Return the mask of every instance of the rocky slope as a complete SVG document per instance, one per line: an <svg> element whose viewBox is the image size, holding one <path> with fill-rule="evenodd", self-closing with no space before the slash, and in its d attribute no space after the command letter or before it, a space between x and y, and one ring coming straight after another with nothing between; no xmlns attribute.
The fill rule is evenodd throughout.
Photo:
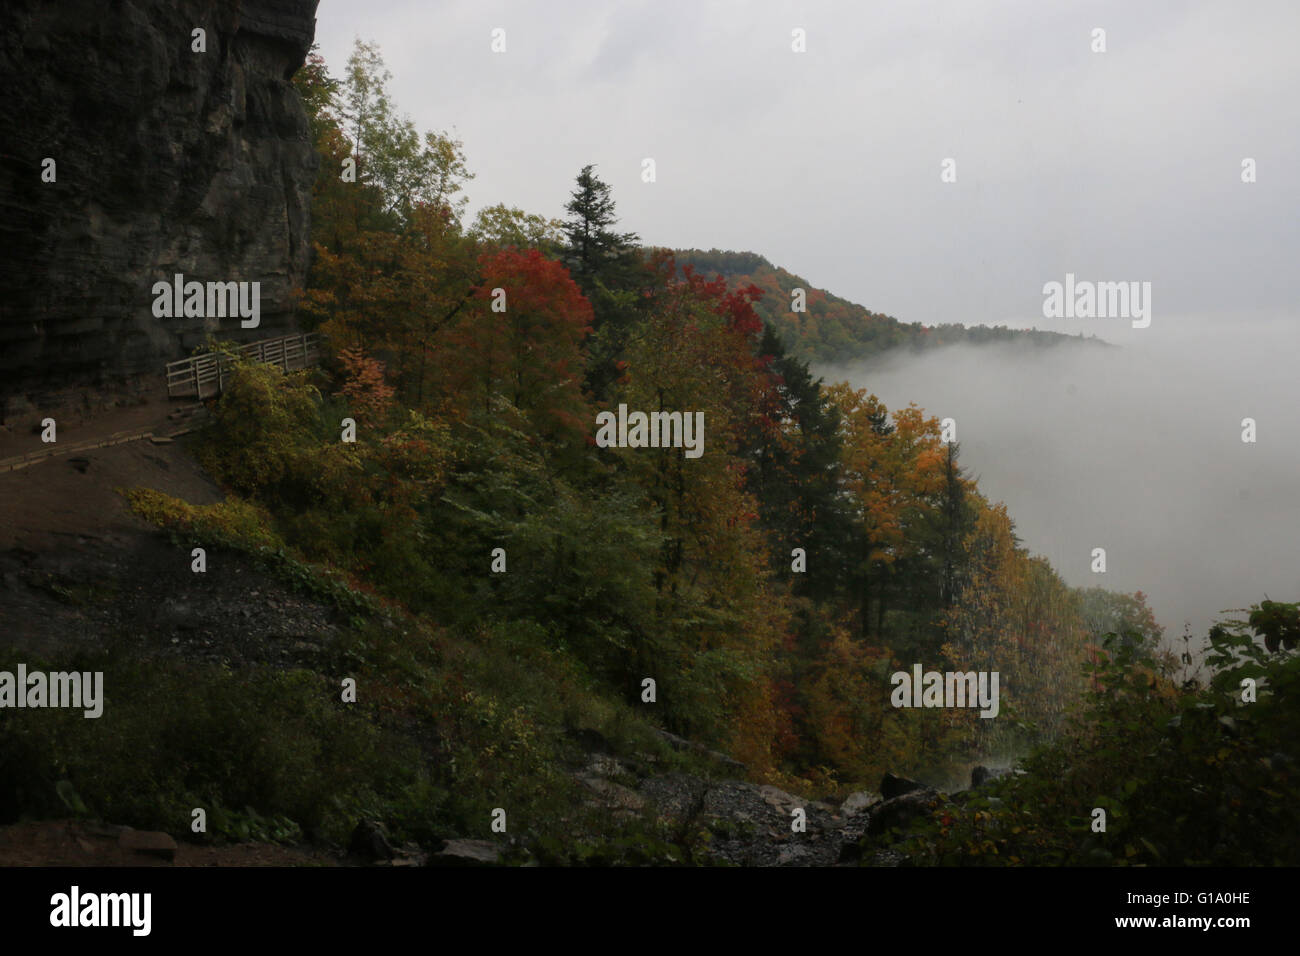
<svg viewBox="0 0 1300 956"><path fill-rule="evenodd" d="M62 656L84 648L123 645L134 653L229 665L311 666L336 631L338 613L252 565L245 556L213 550L209 572L197 576L190 571L188 553L131 512L118 488L151 487L202 505L220 501L224 497L178 442L159 445L136 441L53 459L19 471L0 473L0 646L12 646L30 654Z"/></svg>

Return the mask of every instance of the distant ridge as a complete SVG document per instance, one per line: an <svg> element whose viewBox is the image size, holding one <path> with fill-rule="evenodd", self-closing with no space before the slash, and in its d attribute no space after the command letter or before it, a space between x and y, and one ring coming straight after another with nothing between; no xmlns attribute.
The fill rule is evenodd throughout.
<svg viewBox="0 0 1300 956"><path fill-rule="evenodd" d="M813 363L824 365L856 361L896 348L924 349L959 343L1023 342L1037 346L1052 346L1064 343L1109 344L1094 336L1070 335L1040 330L1018 330L1005 327L965 326L955 322L929 327L918 323L904 323L891 316L872 311L811 285L803 278L775 265L757 253L719 250L673 249L679 267L689 266L709 280L721 274L732 289L752 283L765 292L755 310L778 331L790 352ZM790 310L794 288L805 289L806 313L795 313Z"/></svg>

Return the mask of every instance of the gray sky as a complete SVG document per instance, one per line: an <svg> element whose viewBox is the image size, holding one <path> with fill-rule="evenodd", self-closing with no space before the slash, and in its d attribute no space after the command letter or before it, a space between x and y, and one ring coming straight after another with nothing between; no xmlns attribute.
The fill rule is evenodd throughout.
<svg viewBox="0 0 1300 956"><path fill-rule="evenodd" d="M1162 623L1175 635L1187 619L1201 632L1220 608L1300 597L1300 305L1300 184L1300 3L1279 3L952 3L457 2L321 0L317 38L332 71L340 75L355 36L378 42L389 66L395 103L421 127L457 132L473 173L470 213L497 201L559 218L578 169L590 162L613 188L623 227L655 245L756 251L831 292L905 321L1009 324L1097 334L1125 347L1101 352L946 351L843 372L894 407L915 400L933 414L957 418L965 459L990 499L1006 501L1025 542L1076 585L1147 591ZM1151 282L1151 326L1136 330L1124 319L1044 320L1043 285L1069 272L1082 280ZM1089 572L1090 550L1107 547L1108 575ZM1249 415L1259 422L1259 442L1242 444L1240 421ZM507 53L491 53L491 30L505 28ZM640 182L644 157L656 159L657 182ZM956 159L957 182L940 182L941 162ZM1242 159L1255 159L1258 182L1242 183ZM795 27L806 29L807 53L790 50ZM1105 29L1107 53L1091 52L1096 27Z"/></svg>
<svg viewBox="0 0 1300 956"><path fill-rule="evenodd" d="M1248 3L983 3L677 2L321 0L317 36L331 69L341 73L355 36L378 42L391 70L395 102L423 129L457 130L476 178L469 186L471 209L500 202L559 217L577 171L590 161L613 187L623 225L655 245L753 250L841 296L907 321L1040 324L1043 283L1065 275L1152 281L1157 311L1272 309L1292 303L1297 259L1300 151L1300 5L1290 0ZM1258 183L1240 182L1242 158L1258 161ZM940 183L940 162L956 159L957 183ZM1094 27L1106 29L1107 53L1090 52ZM807 31L807 53L790 51L795 26ZM644 157L656 159L657 182L639 180ZM494 27L506 30L507 52L490 52Z"/></svg>

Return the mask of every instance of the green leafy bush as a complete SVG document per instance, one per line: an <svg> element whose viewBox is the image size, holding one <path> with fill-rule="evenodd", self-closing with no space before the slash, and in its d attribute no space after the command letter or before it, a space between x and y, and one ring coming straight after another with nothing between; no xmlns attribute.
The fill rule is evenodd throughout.
<svg viewBox="0 0 1300 956"><path fill-rule="evenodd" d="M900 847L914 862L948 864L1196 865L1232 866L1300 863L1300 774L1296 770L1300 735L1300 653L1271 654L1250 632L1265 638L1274 618L1257 607L1248 620L1215 627L1206 660L1214 672L1207 685L1191 682L1180 686L1163 675L1149 648L1111 636L1106 641L1107 654L1095 665L1089 705L1061 740L1023 760L1025 775L1006 777L938 811L911 829ZM1105 810L1105 832L1094 832L1094 810ZM1297 605L1282 605L1274 615L1289 615Z"/></svg>

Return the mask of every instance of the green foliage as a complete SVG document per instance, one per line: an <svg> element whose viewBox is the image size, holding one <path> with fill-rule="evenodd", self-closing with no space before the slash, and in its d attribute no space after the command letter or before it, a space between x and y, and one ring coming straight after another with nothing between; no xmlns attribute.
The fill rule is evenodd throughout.
<svg viewBox="0 0 1300 956"><path fill-rule="evenodd" d="M480 209L468 234L477 241L490 248L534 248L553 258L559 255L564 241L564 227L562 222L527 213L517 207L508 207L501 203Z"/></svg>
<svg viewBox="0 0 1300 956"><path fill-rule="evenodd" d="M250 806L239 810L227 810L215 800L207 818L207 830L210 836L220 841L235 842L259 842L293 844L301 842L303 835L301 827L286 816L263 816Z"/></svg>
<svg viewBox="0 0 1300 956"><path fill-rule="evenodd" d="M570 213L564 227L567 238L564 260L575 280L588 293L596 282L603 282L609 289L622 286L620 281L639 259L634 249L639 238L633 233L616 233L611 228L617 221L610 187L594 174L594 166L589 164L578 173L574 190L565 208Z"/></svg>
<svg viewBox="0 0 1300 956"><path fill-rule="evenodd" d="M210 505L197 506L157 491L146 489L132 489L123 492L135 513L153 524L181 535L192 535L200 543L209 543L252 553L282 547L282 543L270 529L270 515L253 504L235 498Z"/></svg>
<svg viewBox="0 0 1300 956"><path fill-rule="evenodd" d="M339 82L330 76L323 59L318 53L319 45L313 43L306 62L295 72L292 82L301 97L313 135L313 142L320 143L328 128L337 124L337 98ZM336 171L330 170L328 175L337 175Z"/></svg>
<svg viewBox="0 0 1300 956"><path fill-rule="evenodd" d="M18 804L0 808L8 820L18 813L58 814L63 809L117 823L189 834L192 807L209 810L210 836L294 840L299 827L333 839L345 839L351 823L332 808L332 795L382 790L410 778L414 764L409 744L341 705L336 684L304 671L234 673L215 667L137 661L115 654L85 655L49 666L25 657L29 669L104 671L103 715L91 720L75 709L6 710L0 718L0 768L23 772ZM14 670L15 662L6 654L0 669Z"/></svg>
<svg viewBox="0 0 1300 956"><path fill-rule="evenodd" d="M344 474L359 470L355 449L340 442L320 443L324 427L318 413L320 392L308 382L308 372L286 374L274 365L244 362L233 368L199 451L200 461L223 483L248 497L261 496L298 504L332 497L339 502L346 485Z"/></svg>
<svg viewBox="0 0 1300 956"><path fill-rule="evenodd" d="M1249 622L1252 629L1263 638L1268 651L1275 652L1282 646L1287 650L1294 650L1300 642L1300 605L1265 600L1250 613Z"/></svg>
<svg viewBox="0 0 1300 956"><path fill-rule="evenodd" d="M269 514L253 504L234 498L213 505L197 506L150 489L133 489L123 492L135 513L172 534L173 540L180 545L225 548L243 553L302 593L329 601L342 610L355 614L375 613L380 607L372 597L353 588L343 576L329 566L313 565L304 560L274 532Z"/></svg>
<svg viewBox="0 0 1300 956"><path fill-rule="evenodd" d="M605 398L619 377L621 359L627 347L631 328L641 318L639 288L645 281L643 257L637 246L638 238L634 233L619 233L612 230L617 221L610 187L596 176L592 165L587 165L578 174L574 191L565 207L569 214L562 226L566 241L558 251L560 258L592 305L594 334L589 344L590 356L586 371L588 387L595 396Z"/></svg>
<svg viewBox="0 0 1300 956"><path fill-rule="evenodd" d="M1092 640L1099 641L1107 634L1120 635L1121 639L1142 644L1153 651L1164 633L1145 602L1145 595L1141 592L1122 594L1099 588L1088 588L1079 590L1080 610L1086 628Z"/></svg>
<svg viewBox="0 0 1300 956"><path fill-rule="evenodd" d="M901 847L914 862L951 864L1182 865L1296 865L1300 860L1300 776L1296 771L1300 718L1295 695L1300 686L1300 654L1271 655L1250 638L1247 622L1236 621L1216 628L1206 660L1216 670L1209 686L1176 686L1159 676L1160 664L1144 646L1109 635L1105 655L1096 663L1088 708L1074 720L1066 737L1023 760L1025 775L1002 778L956 805L939 810L911 830ZM1242 681L1249 678L1260 685L1258 700L1246 703ZM1106 832L1092 832L1094 809L1106 810ZM1255 624L1268 626L1268 608L1255 607Z"/></svg>
<svg viewBox="0 0 1300 956"><path fill-rule="evenodd" d="M650 569L660 541L653 528L641 519L635 498L617 487L576 487L555 471L554 464L535 444L505 422L490 422L467 431L457 442L456 458L460 464L442 497L425 512L424 541L443 558L437 586L457 600L444 614L445 621L469 623L478 620L532 620L542 626L548 645L569 652L595 673L627 687L631 647L655 601ZM498 547L505 550L508 573L490 574L491 552Z"/></svg>
<svg viewBox="0 0 1300 956"><path fill-rule="evenodd" d="M554 837L541 837L528 848L527 858L541 865L554 866L558 865L600 867L637 866L664 866L673 867L701 865L699 842L685 841L668 824L658 821L644 822L638 821L611 821L604 836L579 840L566 840Z"/></svg>
<svg viewBox="0 0 1300 956"><path fill-rule="evenodd" d="M426 132L422 137L410 119L398 116L386 88L391 77L377 48L357 39L338 90L340 123L343 132L351 139L357 160L357 181L374 189L380 198L378 203L384 214L393 216L396 224L408 223L415 207L423 205L442 211L458 220L468 199L458 195L472 175L467 169L461 143L444 133Z"/></svg>

